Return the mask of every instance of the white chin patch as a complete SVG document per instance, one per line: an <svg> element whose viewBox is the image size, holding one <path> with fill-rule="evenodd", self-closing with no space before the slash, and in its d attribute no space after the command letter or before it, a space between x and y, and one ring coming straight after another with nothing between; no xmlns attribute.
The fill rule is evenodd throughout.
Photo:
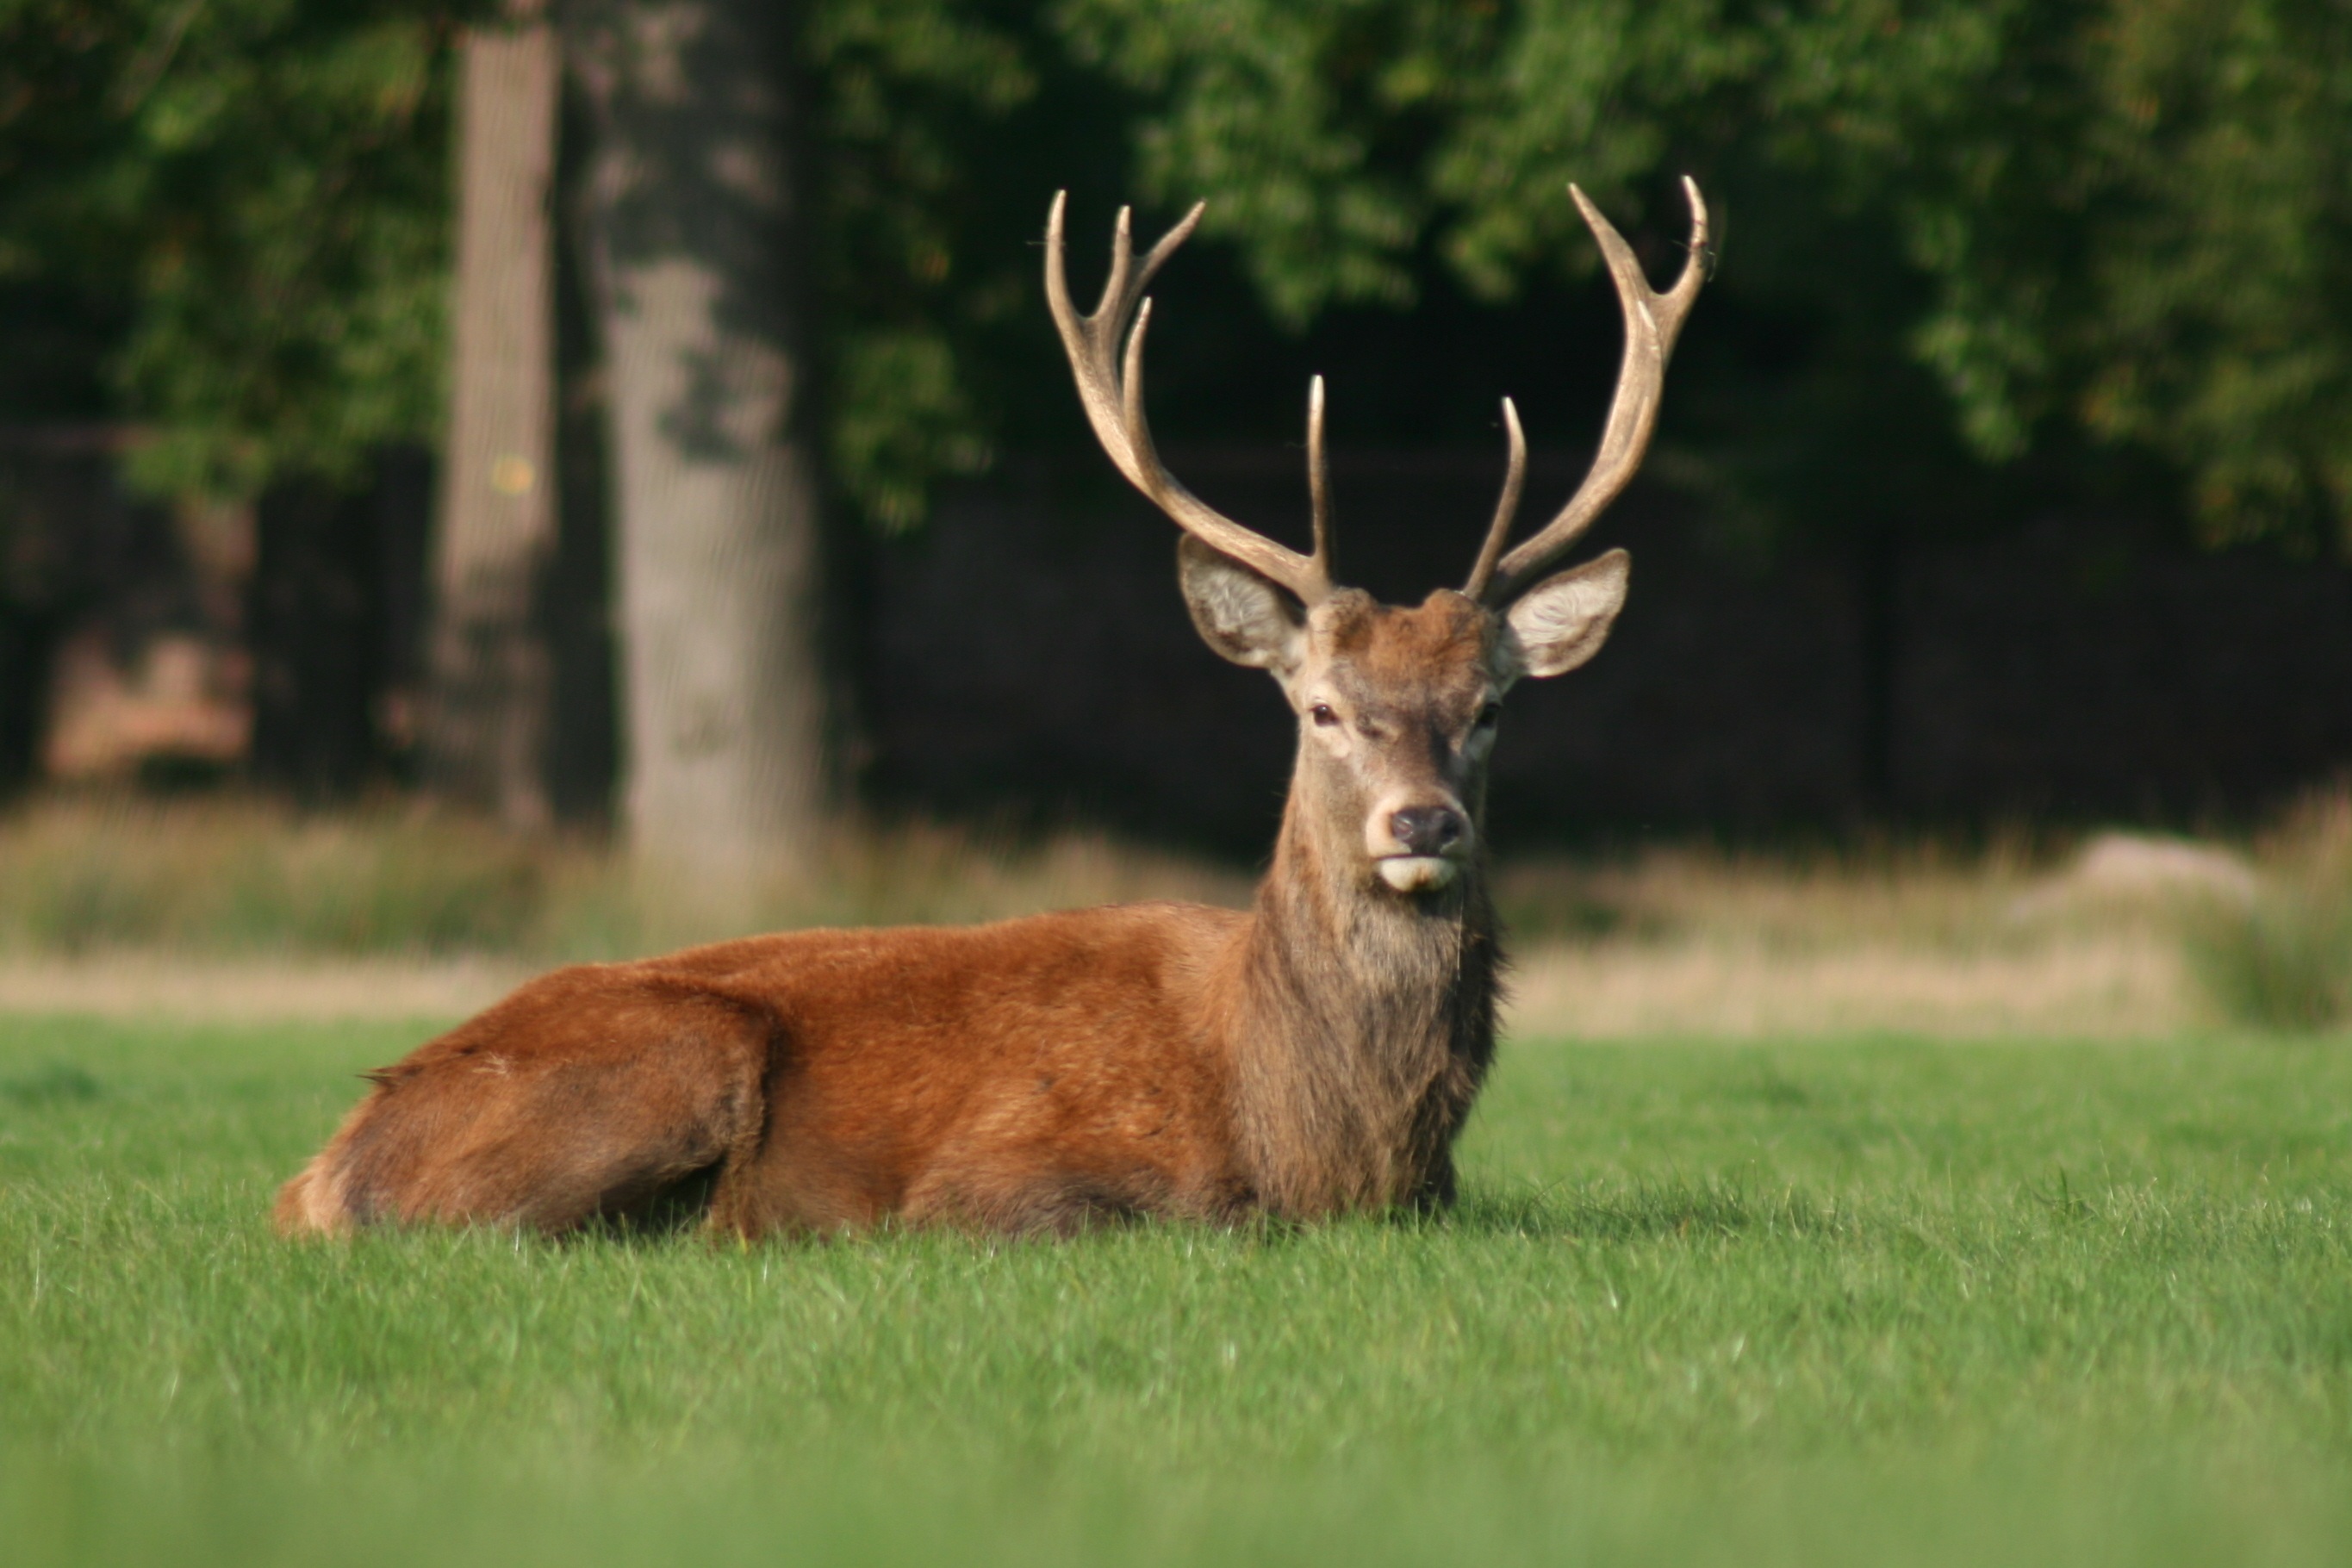
<svg viewBox="0 0 2352 1568"><path fill-rule="evenodd" d="M1388 886L1400 892L1434 891L1449 885L1458 872L1455 862L1440 857L1422 856L1385 857L1377 862L1380 876Z"/></svg>

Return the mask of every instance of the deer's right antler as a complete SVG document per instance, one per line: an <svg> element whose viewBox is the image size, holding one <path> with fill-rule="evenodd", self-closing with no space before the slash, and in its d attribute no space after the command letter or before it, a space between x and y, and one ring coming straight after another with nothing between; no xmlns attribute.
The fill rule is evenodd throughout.
<svg viewBox="0 0 2352 1568"><path fill-rule="evenodd" d="M1142 293L1160 266L1193 231L1205 205L1198 205L1149 251L1139 267L1133 263L1129 208L1120 208L1114 232L1111 271L1094 313L1079 317L1069 297L1065 270L1065 192L1056 195L1049 216L1045 264L1046 297L1072 367L1083 406L1102 446L1125 477L1191 535L1292 592L1310 606L1330 595L1328 503L1323 458L1321 381L1317 378L1310 391L1308 430L1310 480L1314 500L1314 553L1302 555L1213 510L1167 471L1156 452L1144 411L1142 362L1151 303Z"/></svg>

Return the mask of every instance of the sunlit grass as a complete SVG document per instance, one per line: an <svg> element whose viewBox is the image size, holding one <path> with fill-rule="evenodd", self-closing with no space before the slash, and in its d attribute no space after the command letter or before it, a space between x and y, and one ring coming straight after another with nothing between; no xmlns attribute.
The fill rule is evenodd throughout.
<svg viewBox="0 0 2352 1568"><path fill-rule="evenodd" d="M1468 1147L1468 1202L1448 1221L1219 1231L1148 1226L1063 1244L992 1244L931 1233L762 1245L425 1233L289 1246L266 1232L266 1199L353 1095L350 1070L399 1055L418 1028L246 1029L0 1022L0 1534L41 1561L313 1562L719 1560L1105 1562L1500 1560L2327 1562L2352 1541L2352 1051L2221 1038L2158 1046L1675 1043L1513 1049Z"/></svg>

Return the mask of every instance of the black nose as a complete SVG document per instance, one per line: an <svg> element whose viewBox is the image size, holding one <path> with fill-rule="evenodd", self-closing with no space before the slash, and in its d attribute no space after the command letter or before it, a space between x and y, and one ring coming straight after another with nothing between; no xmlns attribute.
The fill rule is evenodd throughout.
<svg viewBox="0 0 2352 1568"><path fill-rule="evenodd" d="M1393 813L1391 821L1391 836L1412 854L1418 856L1441 855L1465 837L1466 824L1459 812L1447 805L1424 805L1402 808Z"/></svg>

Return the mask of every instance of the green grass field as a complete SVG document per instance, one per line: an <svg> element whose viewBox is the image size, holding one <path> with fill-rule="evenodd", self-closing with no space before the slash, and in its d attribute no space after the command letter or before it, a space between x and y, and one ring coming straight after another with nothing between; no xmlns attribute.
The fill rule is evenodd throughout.
<svg viewBox="0 0 2352 1568"><path fill-rule="evenodd" d="M920 1233L740 1248L689 1238L537 1241L494 1234L374 1236L347 1246L281 1244L263 1222L268 1195L356 1094L353 1069L398 1056L421 1030L371 1026L237 1028L0 1019L0 1560L44 1563L313 1563L1481 1562L2338 1563L2352 1556L2352 1047L2242 1038L2131 1046L1939 1046L1895 1041L1511 1047L1467 1145L1465 1206L1449 1220L1229 1233L1146 1227L1062 1244L994 1245Z"/></svg>

